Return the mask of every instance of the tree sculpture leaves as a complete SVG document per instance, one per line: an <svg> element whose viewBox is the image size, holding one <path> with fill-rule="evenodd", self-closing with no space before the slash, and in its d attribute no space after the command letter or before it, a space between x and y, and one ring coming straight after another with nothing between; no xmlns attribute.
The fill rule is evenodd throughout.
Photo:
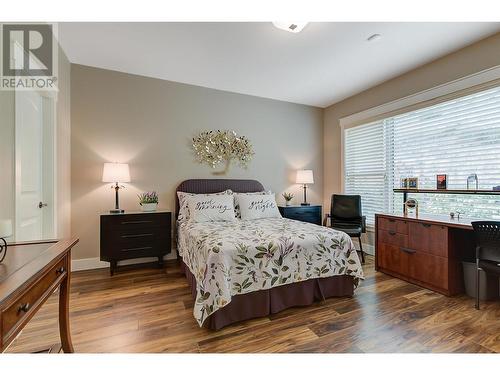
<svg viewBox="0 0 500 375"><path fill-rule="evenodd" d="M254 154L252 145L246 137L237 135L234 131L224 130L211 131L201 132L198 136L194 137L192 145L195 153L195 158L199 163L208 165L215 170L221 163L225 163L225 167L224 171L216 173L226 173L232 160L237 161L241 168L247 168Z"/></svg>

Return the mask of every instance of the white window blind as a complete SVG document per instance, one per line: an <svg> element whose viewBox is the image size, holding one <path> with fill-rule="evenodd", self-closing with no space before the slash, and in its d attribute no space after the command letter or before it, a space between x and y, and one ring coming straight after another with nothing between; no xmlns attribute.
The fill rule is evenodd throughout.
<svg viewBox="0 0 500 375"><path fill-rule="evenodd" d="M381 208L384 203L384 197L386 190L385 182L386 176L385 144L384 139L384 126L383 122L376 122L346 130L344 146L345 152L345 162L344 166L345 176L345 190L346 194L358 194L362 196L362 202L363 214L367 216L367 223L373 223L374 214L381 211Z"/></svg>
<svg viewBox="0 0 500 375"><path fill-rule="evenodd" d="M364 212L368 216L367 221L373 223L373 213L378 212L402 212L402 194L391 191L395 187L399 187L401 177L419 177L419 188L436 189L436 174L447 174L448 189L465 189L467 177L475 172L478 176L480 189L489 189L500 184L500 87L498 87L425 108L385 119L377 123L365 125L345 130L345 192L351 194L361 194ZM495 196L484 196L440 194L414 194L419 203L420 211L426 213L446 214L459 211L472 218L500 219L500 199ZM372 170L374 165L378 166L377 171L386 177L376 189L370 183L366 185L360 180L353 184L349 176L357 171ZM383 139L371 140L373 133L381 134ZM376 144L384 149L372 152L370 148ZM363 151L363 142L371 146ZM366 167L357 164L363 164L364 160L369 160ZM375 125L373 132L368 129ZM378 200L374 199L378 193Z"/></svg>

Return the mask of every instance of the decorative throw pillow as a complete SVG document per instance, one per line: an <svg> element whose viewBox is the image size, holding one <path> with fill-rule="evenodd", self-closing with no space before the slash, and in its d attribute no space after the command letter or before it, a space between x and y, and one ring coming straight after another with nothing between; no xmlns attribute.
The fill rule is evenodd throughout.
<svg viewBox="0 0 500 375"><path fill-rule="evenodd" d="M209 196L197 195L198 196L187 197L190 215L190 220L196 222L219 221L235 221L234 202L232 195L213 195Z"/></svg>
<svg viewBox="0 0 500 375"><path fill-rule="evenodd" d="M237 218L241 218L240 210L239 205L238 197L244 195L259 195L272 194L272 192L270 191L260 191L262 192L258 192L240 193L233 193L234 199L235 197L235 213Z"/></svg>
<svg viewBox="0 0 500 375"><path fill-rule="evenodd" d="M276 201L274 194L266 194L264 195L243 195L238 197L241 215L241 220L250 220L262 218L282 217L278 209Z"/></svg>
<svg viewBox="0 0 500 375"><path fill-rule="evenodd" d="M177 192L179 203L179 215L178 213L177 221L189 220L190 216L189 208L187 198L192 197L198 195L203 196L226 195L231 195L234 193L229 189L224 191L216 193L204 194L198 194L183 192Z"/></svg>

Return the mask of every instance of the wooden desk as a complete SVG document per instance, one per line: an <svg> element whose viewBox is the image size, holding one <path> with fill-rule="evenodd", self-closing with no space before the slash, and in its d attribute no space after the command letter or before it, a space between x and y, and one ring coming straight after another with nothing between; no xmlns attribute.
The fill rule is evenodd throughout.
<svg viewBox="0 0 500 375"><path fill-rule="evenodd" d="M463 292L463 274L461 260L471 260L475 258L475 243L471 223L472 219L452 219L448 216L426 215L412 216L381 214L377 214L375 227L376 235L376 270L386 273L449 296Z"/></svg>
<svg viewBox="0 0 500 375"><path fill-rule="evenodd" d="M69 296L71 261L71 248L77 243L78 239L19 244L9 246L6 257L0 265L0 352L4 351L54 291L59 287L59 324L61 345L64 352L69 353L74 352L71 340L69 324Z"/></svg>

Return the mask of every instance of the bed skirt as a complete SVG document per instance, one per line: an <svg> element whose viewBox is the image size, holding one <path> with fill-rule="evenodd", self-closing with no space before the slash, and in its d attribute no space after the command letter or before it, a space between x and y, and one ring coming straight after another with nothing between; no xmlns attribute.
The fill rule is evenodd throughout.
<svg viewBox="0 0 500 375"><path fill-rule="evenodd" d="M352 296L354 292L354 281L353 276L343 275L312 279L300 282L280 286L265 290L256 291L245 294L232 296L232 301L221 309L216 311L204 321L203 326L213 330L217 330L234 323L254 318L267 316L295 306L307 306L312 304L316 301L322 301L330 297ZM196 299L197 292L196 287L196 279L181 259L181 270L185 274L192 293L193 299Z"/></svg>

